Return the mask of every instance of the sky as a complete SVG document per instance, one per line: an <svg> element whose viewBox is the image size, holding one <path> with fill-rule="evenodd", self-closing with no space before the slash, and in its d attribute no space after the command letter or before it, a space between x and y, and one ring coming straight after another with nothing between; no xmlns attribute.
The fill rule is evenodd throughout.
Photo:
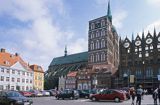
<svg viewBox="0 0 160 105"><path fill-rule="evenodd" d="M37 64L43 67L45 72L46 71L53 58L65 55L64 54L65 45L67 46L68 54L78 53L88 50L88 22L93 19L103 16L107 15L107 6L108 0L0 0L0 48L5 48L7 52L14 54L14 53L18 52L24 60L30 64ZM133 32L135 36L142 33L143 29L146 34L149 30L152 34L155 26L157 33L160 32L160 0L110 0L113 20L113 24L116 28L118 33L122 38L128 37L130 38Z"/></svg>

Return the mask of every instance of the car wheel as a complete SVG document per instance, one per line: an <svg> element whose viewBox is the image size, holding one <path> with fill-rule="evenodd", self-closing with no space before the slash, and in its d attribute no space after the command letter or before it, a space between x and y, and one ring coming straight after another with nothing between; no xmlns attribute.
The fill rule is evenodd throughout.
<svg viewBox="0 0 160 105"><path fill-rule="evenodd" d="M94 97L92 97L91 99L92 101L96 101L98 100Z"/></svg>
<svg viewBox="0 0 160 105"><path fill-rule="evenodd" d="M116 102L120 102L120 100L117 96L114 100Z"/></svg>
<svg viewBox="0 0 160 105"><path fill-rule="evenodd" d="M71 95L70 99L73 100L74 99Z"/></svg>
<svg viewBox="0 0 160 105"><path fill-rule="evenodd" d="M11 101L10 105L14 105L13 101L12 103Z"/></svg>

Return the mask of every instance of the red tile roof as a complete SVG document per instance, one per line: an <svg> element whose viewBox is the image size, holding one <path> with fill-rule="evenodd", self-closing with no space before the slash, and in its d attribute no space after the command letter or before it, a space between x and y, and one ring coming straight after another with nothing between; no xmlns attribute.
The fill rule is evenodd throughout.
<svg viewBox="0 0 160 105"><path fill-rule="evenodd" d="M14 55L7 52L5 52L5 49L1 49L0 54L0 65L3 66L10 67L17 63L18 62L26 69L31 71L31 70L28 65L17 53Z"/></svg>
<svg viewBox="0 0 160 105"><path fill-rule="evenodd" d="M67 74L67 77L76 77L77 75L77 71L73 71L75 72L71 72Z"/></svg>
<svg viewBox="0 0 160 105"><path fill-rule="evenodd" d="M30 65L30 67L33 71L40 72L44 73L44 72L41 66L34 64L35 65Z"/></svg>

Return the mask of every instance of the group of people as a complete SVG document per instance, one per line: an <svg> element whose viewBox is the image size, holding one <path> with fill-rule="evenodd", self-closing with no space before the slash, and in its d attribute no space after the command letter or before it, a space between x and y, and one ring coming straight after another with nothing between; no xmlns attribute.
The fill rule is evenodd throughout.
<svg viewBox="0 0 160 105"><path fill-rule="evenodd" d="M135 90L133 86L130 90L130 94L132 99L132 101L131 105L134 105L135 98L136 97L137 97L136 102L136 104L135 105L141 105L141 101L143 98L143 96L146 91L143 91L142 86L140 86ZM160 104L160 88L158 88L154 90L152 96L154 101L154 105L158 105L157 102L158 99Z"/></svg>

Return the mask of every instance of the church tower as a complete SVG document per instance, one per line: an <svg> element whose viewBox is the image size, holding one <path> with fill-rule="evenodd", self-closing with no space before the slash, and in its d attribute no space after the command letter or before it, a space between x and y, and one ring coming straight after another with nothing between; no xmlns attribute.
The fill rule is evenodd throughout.
<svg viewBox="0 0 160 105"><path fill-rule="evenodd" d="M93 72L97 72L99 74L100 71L102 74L109 73L110 75L110 76L106 75L109 79L110 77L111 75L115 73L118 67L119 63L119 48L118 35L115 28L112 24L112 17L110 5L110 1L109 0L108 5L107 15L104 16L93 20L89 21L88 41L88 52L89 54L88 59L88 63L89 67L91 67ZM99 84L102 88L105 87L110 87L110 83L109 84L107 80L106 82L106 78L107 77L103 76L102 77L105 77L103 81L99 80L100 81L98 82L103 84ZM98 78L101 78L101 76L100 77ZM109 85L107 85L108 83Z"/></svg>

